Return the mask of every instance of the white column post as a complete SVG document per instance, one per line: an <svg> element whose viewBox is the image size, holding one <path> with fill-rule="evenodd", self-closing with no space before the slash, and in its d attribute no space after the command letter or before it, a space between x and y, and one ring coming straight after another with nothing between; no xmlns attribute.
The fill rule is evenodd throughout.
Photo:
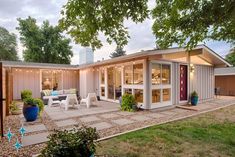
<svg viewBox="0 0 235 157"><path fill-rule="evenodd" d="M150 84L150 77L149 79L150 74L149 63L148 59L144 59L143 68L143 87L144 85L143 94L144 94L143 97L143 107L146 109L151 109L150 98L150 86L149 88Z"/></svg>

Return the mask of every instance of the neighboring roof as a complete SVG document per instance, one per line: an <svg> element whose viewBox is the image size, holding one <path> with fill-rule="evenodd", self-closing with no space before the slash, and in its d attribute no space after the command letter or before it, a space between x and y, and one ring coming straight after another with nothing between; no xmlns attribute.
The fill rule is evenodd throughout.
<svg viewBox="0 0 235 157"><path fill-rule="evenodd" d="M33 68L55 68L70 69L77 69L78 67L78 65L61 64L55 64L47 63L43 63L27 62L13 61L0 61L1 62L2 62L4 68L5 67L18 67Z"/></svg>
<svg viewBox="0 0 235 157"><path fill-rule="evenodd" d="M214 72L215 76L219 76L230 75L235 75L235 67L229 67L225 68L215 68Z"/></svg>
<svg viewBox="0 0 235 157"><path fill-rule="evenodd" d="M159 54L165 54L181 52L185 52L187 50L184 48L174 47L176 48L160 49L147 50L131 54L123 56L105 60L87 64L78 65L58 64L41 63L25 62L6 61L2 61L3 65L3 66L14 67L23 67L42 68L56 68L75 69L82 69L97 66L101 66L106 64L110 64L122 61L127 61L131 59L138 59L142 57L146 57ZM192 49L194 50L198 50L202 49L206 50L207 54L209 54L215 61L216 59L216 63L221 63L227 66L231 66L227 61L215 52L206 46L204 45L199 45Z"/></svg>

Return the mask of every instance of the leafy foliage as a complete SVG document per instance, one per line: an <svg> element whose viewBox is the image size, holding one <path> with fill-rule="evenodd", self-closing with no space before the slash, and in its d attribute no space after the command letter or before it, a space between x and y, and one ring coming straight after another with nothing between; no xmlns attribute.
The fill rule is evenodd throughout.
<svg viewBox="0 0 235 157"><path fill-rule="evenodd" d="M0 27L0 60L9 60L14 61L18 60L18 58L16 48L17 45L16 40L16 35L14 34L8 33L10 32L6 29L2 27Z"/></svg>
<svg viewBox="0 0 235 157"><path fill-rule="evenodd" d="M9 108L11 112L18 111L20 110L15 101L14 101L10 104Z"/></svg>
<svg viewBox="0 0 235 157"><path fill-rule="evenodd" d="M39 108L39 115L41 115L41 114L44 109L44 104L42 100L40 99L34 99L35 103L37 103L37 105Z"/></svg>
<svg viewBox="0 0 235 157"><path fill-rule="evenodd" d="M157 43L161 48L166 48L171 46L175 43L181 46L185 46L189 48L195 47L198 43L206 39L211 39L221 41L225 41L230 42L234 44L235 36L235 0L189 0L156 0L156 6L152 12L153 19L155 20L152 28L154 33L156 37Z"/></svg>
<svg viewBox="0 0 235 157"><path fill-rule="evenodd" d="M191 94L191 97L198 97L198 93L195 91L194 90Z"/></svg>
<svg viewBox="0 0 235 157"><path fill-rule="evenodd" d="M31 97L28 97L23 100L24 101L24 105L27 106L38 106L38 104L35 100L35 99Z"/></svg>
<svg viewBox="0 0 235 157"><path fill-rule="evenodd" d="M36 21L36 19L29 17L26 19L18 19L19 25L20 26L16 28L19 30L21 36L20 39L26 49L23 52L23 56L25 61L32 62L51 63L70 64L71 60L71 58L73 55L70 44L70 39L64 38L66 37L62 35L62 33L61 29L57 26L51 26L48 21L44 21L41 27L37 26Z"/></svg>
<svg viewBox="0 0 235 157"><path fill-rule="evenodd" d="M156 36L156 43L162 48L167 48L177 43L180 47L185 46L189 49L196 46L198 43L209 39L229 42L234 44L235 36L235 0L156 0L156 5L151 12L154 23L152 27L154 35ZM115 42L117 45L122 47L127 44L129 36L127 28L124 25L124 21L127 19L133 20L135 23L142 22L148 17L148 13L147 0L111 0L69 0L62 10L62 17L60 21L60 25L62 29L67 31L74 39L78 43L84 46L91 46L94 48L100 48L102 44L99 38L99 34L102 33L106 36L109 43Z"/></svg>
<svg viewBox="0 0 235 157"><path fill-rule="evenodd" d="M135 99L133 95L129 94L128 95L127 93L123 95L122 98L122 102L121 107L123 111L133 111L133 105L135 105L136 104Z"/></svg>
<svg viewBox="0 0 235 157"><path fill-rule="evenodd" d="M55 131L55 133L50 135L49 137L49 141L47 142L47 146L43 149L40 156L43 157L58 156L85 157L89 157L96 152L96 145L95 140L99 139L98 138L98 135L96 131L96 129L92 128L81 127L68 131L69 130L61 131Z"/></svg>
<svg viewBox="0 0 235 157"><path fill-rule="evenodd" d="M127 29L124 25L124 19L130 19L137 23L138 22L143 22L148 16L147 0L112 0L68 0L67 4L63 8L61 12L62 16L60 20L60 25L62 29L67 31L74 39L76 43L79 43L83 46L90 46L94 49L99 48L102 46L101 40L99 38L99 33L103 33L107 38L107 42L110 43L115 42L118 46L122 47L127 44L129 36Z"/></svg>
<svg viewBox="0 0 235 157"><path fill-rule="evenodd" d="M229 54L226 55L226 60L234 66L235 66L235 48L234 48L230 50Z"/></svg>
<svg viewBox="0 0 235 157"><path fill-rule="evenodd" d="M32 96L32 91L30 90L26 90L28 89L21 91L21 100L23 100L27 98L31 98Z"/></svg>
<svg viewBox="0 0 235 157"><path fill-rule="evenodd" d="M113 58L122 56L126 55L126 51L122 50L124 49L120 47L117 47L114 52L113 51L110 55L110 58Z"/></svg>

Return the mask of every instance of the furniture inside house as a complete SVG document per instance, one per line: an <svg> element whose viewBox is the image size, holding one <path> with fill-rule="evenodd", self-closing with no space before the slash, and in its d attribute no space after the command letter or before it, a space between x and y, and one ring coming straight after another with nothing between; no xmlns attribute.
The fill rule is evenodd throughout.
<svg viewBox="0 0 235 157"><path fill-rule="evenodd" d="M68 94L65 100L60 101L60 106L64 106L66 111L67 110L68 110L69 105L73 106L73 108L76 104L78 106L79 105L76 94Z"/></svg>
<svg viewBox="0 0 235 157"><path fill-rule="evenodd" d="M92 103L99 101L97 99L96 93L88 93L88 94L87 98L81 99L80 104L85 103L87 106L87 108L91 108L89 107L93 104Z"/></svg>

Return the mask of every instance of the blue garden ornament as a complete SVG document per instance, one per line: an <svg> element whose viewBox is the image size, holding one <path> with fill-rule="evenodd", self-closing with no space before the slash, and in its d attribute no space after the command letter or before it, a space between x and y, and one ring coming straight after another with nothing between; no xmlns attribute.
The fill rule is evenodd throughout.
<svg viewBox="0 0 235 157"><path fill-rule="evenodd" d="M22 144L20 142L19 144L18 137L14 146L16 148L17 152L18 152L18 151L22 146Z"/></svg>
<svg viewBox="0 0 235 157"><path fill-rule="evenodd" d="M14 135L11 131L9 127L7 134L4 135L8 138L8 139L9 143Z"/></svg>
<svg viewBox="0 0 235 157"><path fill-rule="evenodd" d="M23 137L26 131L26 130L23 126L23 124L19 130L20 133L22 137Z"/></svg>

